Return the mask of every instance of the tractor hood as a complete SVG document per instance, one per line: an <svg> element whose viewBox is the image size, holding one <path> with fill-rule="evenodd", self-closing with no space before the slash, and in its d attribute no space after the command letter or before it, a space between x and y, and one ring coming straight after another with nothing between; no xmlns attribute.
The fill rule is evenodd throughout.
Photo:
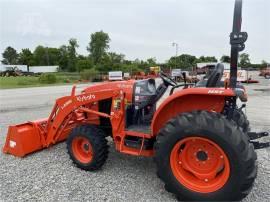
<svg viewBox="0 0 270 202"><path fill-rule="evenodd" d="M125 94L125 96L128 102L132 102L134 85L137 81L135 80L127 80L125 81L114 81L110 82L110 81L99 83L94 84L91 86L86 88L81 92L84 93L89 93L94 91L105 90L118 90L116 89L122 90Z"/></svg>

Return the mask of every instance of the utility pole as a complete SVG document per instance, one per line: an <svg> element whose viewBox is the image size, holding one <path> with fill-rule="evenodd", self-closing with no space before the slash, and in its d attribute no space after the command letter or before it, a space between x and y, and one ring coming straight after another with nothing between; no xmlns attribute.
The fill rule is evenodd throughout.
<svg viewBox="0 0 270 202"><path fill-rule="evenodd" d="M178 43L174 42L172 44L173 48L175 45L176 50L175 59L175 68L177 68L177 63L178 49Z"/></svg>

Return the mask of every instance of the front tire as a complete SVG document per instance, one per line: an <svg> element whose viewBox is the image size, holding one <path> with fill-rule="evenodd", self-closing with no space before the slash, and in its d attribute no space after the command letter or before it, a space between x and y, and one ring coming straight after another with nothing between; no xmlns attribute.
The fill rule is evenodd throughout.
<svg viewBox="0 0 270 202"><path fill-rule="evenodd" d="M257 173L257 168L256 161L257 157L252 144L249 143L248 138L238 126L232 121L230 121L220 114L203 111L196 111L194 112L181 114L170 120L159 132L155 146L155 159L158 175L165 184L167 191L174 193L178 199L185 200L207 201L218 200L240 200L249 194Z"/></svg>
<svg viewBox="0 0 270 202"><path fill-rule="evenodd" d="M108 154L108 147L106 138L106 134L100 129L96 126L92 125L82 125L73 129L67 140L67 150L70 157L74 164L78 167L84 170L91 171L97 170L101 168L106 161Z"/></svg>

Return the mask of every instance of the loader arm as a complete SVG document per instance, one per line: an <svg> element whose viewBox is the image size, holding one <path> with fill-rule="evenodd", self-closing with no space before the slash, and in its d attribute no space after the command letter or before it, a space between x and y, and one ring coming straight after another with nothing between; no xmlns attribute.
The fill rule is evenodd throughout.
<svg viewBox="0 0 270 202"><path fill-rule="evenodd" d="M50 146L66 139L72 129L78 124L89 123L87 117L84 116L84 113L91 114L100 117L112 118L110 114L98 112L98 107L96 111L90 106L97 106L98 101L110 98L114 99L120 96L121 90L110 89L106 89L90 92L84 92L78 95L75 95L75 85L70 96L65 96L57 99L52 111L48 119L43 119L34 121L30 121L26 123L15 125L9 126L8 132L3 150L4 153L9 153L21 157L25 156L25 155L42 149Z"/></svg>
<svg viewBox="0 0 270 202"><path fill-rule="evenodd" d="M75 95L67 96L57 99L53 110L48 120L47 125L47 130L46 147L47 147L51 144L55 144L61 134L62 129L63 129L69 125L70 117L72 112L76 113L80 112L80 108L84 106L85 105L89 105L90 103L94 103L98 101L114 97L119 94L119 91L108 89L104 90L100 90L95 92L79 94L80 95ZM106 116L105 114L97 112L98 111L92 110L87 110L87 113L93 113L99 116ZM81 111L85 111L83 107Z"/></svg>

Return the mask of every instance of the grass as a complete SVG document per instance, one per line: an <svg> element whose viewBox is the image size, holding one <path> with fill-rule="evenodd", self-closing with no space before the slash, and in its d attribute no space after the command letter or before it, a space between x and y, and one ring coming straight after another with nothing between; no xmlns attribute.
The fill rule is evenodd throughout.
<svg viewBox="0 0 270 202"><path fill-rule="evenodd" d="M0 89L18 88L31 87L46 86L59 85L77 83L79 79L80 81L80 75L77 73L66 73L60 72L62 73L54 73L56 77L56 82L52 84L41 83L39 80L39 76L28 76L8 77L0 77Z"/></svg>

